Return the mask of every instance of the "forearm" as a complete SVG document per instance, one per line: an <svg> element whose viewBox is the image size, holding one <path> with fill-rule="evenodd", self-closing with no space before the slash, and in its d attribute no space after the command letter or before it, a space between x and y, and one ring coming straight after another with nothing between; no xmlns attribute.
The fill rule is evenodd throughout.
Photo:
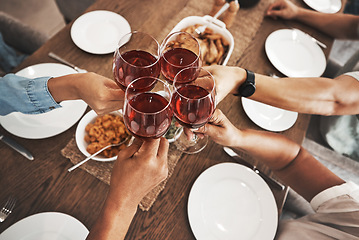
<svg viewBox="0 0 359 240"><path fill-rule="evenodd" d="M318 193L330 187L343 183L344 181L331 172L299 145L279 134L269 132L252 130L248 129L249 130L243 130L240 137L241 141L240 145L237 148L247 153L256 159L264 163L287 185L291 187L309 201Z"/></svg>
<svg viewBox="0 0 359 240"><path fill-rule="evenodd" d="M49 90L55 101L60 102L66 100L75 100L81 98L79 97L77 87L80 80L86 76L87 73L79 73L75 74L72 74L59 77L53 78L50 79L47 84Z"/></svg>
<svg viewBox="0 0 359 240"><path fill-rule="evenodd" d="M298 13L295 19L306 24L315 28L335 38L344 39L358 39L359 37L358 33L359 21L359 16L352 15L348 14L344 14L340 13L334 14L323 13L302 8L298 8Z"/></svg>
<svg viewBox="0 0 359 240"><path fill-rule="evenodd" d="M309 114L330 115L334 115L355 114L359 113L359 82L355 79L349 76L343 75L335 79L323 78L274 78L258 74L256 74L256 91L250 98L267 104L288 110Z"/></svg>
<svg viewBox="0 0 359 240"><path fill-rule="evenodd" d="M135 214L137 209L137 205L121 203L120 201L115 203L107 200L95 224L86 239L89 240L117 240L124 239L125 237L131 222Z"/></svg>

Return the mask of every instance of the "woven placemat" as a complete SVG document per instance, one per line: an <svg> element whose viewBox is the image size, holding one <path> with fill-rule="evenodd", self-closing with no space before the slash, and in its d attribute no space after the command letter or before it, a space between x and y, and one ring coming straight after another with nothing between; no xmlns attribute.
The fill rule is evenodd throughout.
<svg viewBox="0 0 359 240"><path fill-rule="evenodd" d="M161 191L165 188L166 183L173 173L176 165L178 161L182 154L182 152L177 149L174 144L170 144L168 155L168 177L156 187L145 196L141 201L139 205L140 209L144 211L148 211L156 200ZM100 180L109 185L110 183L111 172L114 165L114 161L110 162L89 161L79 167ZM61 152L62 155L67 158L74 164L76 164L86 158L78 149L76 143L75 138L72 138L69 142Z"/></svg>
<svg viewBox="0 0 359 240"><path fill-rule="evenodd" d="M228 29L233 36L234 40L234 49L230 59L229 58L228 66L236 65L236 62L243 53L256 34L263 20L265 12L270 4L276 0L261 0L257 5L251 8L247 9L239 9L235 21L232 26ZM193 0L188 2L188 4L170 20L157 39L162 42L163 40L179 21L186 17L191 16L201 16L208 15L212 8L214 1L202 0Z"/></svg>

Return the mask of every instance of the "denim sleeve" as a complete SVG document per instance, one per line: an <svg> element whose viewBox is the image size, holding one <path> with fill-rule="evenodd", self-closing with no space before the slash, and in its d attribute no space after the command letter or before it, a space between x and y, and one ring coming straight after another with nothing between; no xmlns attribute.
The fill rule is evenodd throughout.
<svg viewBox="0 0 359 240"><path fill-rule="evenodd" d="M49 111L53 109L61 107L53 98L48 89L47 84L48 80L52 77L42 77L38 78L30 79L12 74L8 74L1 78L0 79L0 115L6 115L12 112L21 112L27 114L35 114L44 113Z"/></svg>

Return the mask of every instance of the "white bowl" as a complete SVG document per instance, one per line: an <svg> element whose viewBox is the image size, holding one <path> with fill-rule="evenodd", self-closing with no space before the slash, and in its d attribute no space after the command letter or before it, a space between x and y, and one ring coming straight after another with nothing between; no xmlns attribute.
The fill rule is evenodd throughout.
<svg viewBox="0 0 359 240"><path fill-rule="evenodd" d="M227 64L232 53L234 48L234 40L233 36L226 28L226 27L225 23L208 15L202 17L198 16L190 16L183 19L172 29L170 33L179 31L185 28L195 24L208 25L208 27L212 29L214 33L217 33L222 35L229 43L229 47L225 57L221 65L225 65Z"/></svg>
<svg viewBox="0 0 359 240"><path fill-rule="evenodd" d="M86 134L87 134L85 130L86 126L90 123L93 123L98 116L94 110L91 110L81 119L77 127L75 135L75 138L77 146L82 153L87 157L91 155L86 149L88 145L88 144L84 139ZM117 156L116 156L109 158L105 157L101 155L98 155L91 158L94 160L106 162L107 161L112 161L116 160ZM118 110L111 113L116 115L123 116L122 114L122 110Z"/></svg>

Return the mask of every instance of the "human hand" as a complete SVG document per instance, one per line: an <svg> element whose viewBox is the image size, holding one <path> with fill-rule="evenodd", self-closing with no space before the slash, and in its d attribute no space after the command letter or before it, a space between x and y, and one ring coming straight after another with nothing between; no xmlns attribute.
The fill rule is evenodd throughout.
<svg viewBox="0 0 359 240"><path fill-rule="evenodd" d="M81 73L62 76L49 79L47 85L50 92L55 101L60 102L66 100L82 99L98 114L105 114L123 107L124 92L120 89L114 81L110 79L95 73L87 72L89 73Z"/></svg>
<svg viewBox="0 0 359 240"><path fill-rule="evenodd" d="M284 19L293 19L298 15L299 7L297 6L293 3L288 0L279 0L277 1L271 5L269 7L266 12L266 16L269 16L275 19L278 17L280 17Z"/></svg>
<svg viewBox="0 0 359 240"><path fill-rule="evenodd" d="M235 147L240 146L241 131L234 126L222 112L220 109L216 109L212 117L208 123L199 129L194 131L197 134L201 134L208 135L214 141L219 144L224 146Z"/></svg>
<svg viewBox="0 0 359 240"><path fill-rule="evenodd" d="M124 92L118 86L114 81L110 79L95 73L85 73L85 76L79 78L79 84L77 88L78 92L80 98L86 102L97 114L103 114L108 113L112 111L117 110L123 107Z"/></svg>
<svg viewBox="0 0 359 240"><path fill-rule="evenodd" d="M226 66L220 65L210 65L212 66L208 66L202 67L206 70L210 72L213 76L215 80L216 88L216 95L217 103L218 103L222 100L230 93L236 93L237 88L243 83L246 77L246 73L244 69L237 67Z"/></svg>
<svg viewBox="0 0 359 240"><path fill-rule="evenodd" d="M151 190L166 178L168 174L167 161L167 154L169 146L168 142L165 138L155 139L156 140L144 141L136 140L132 145L127 148L120 151L116 162L113 168L111 177L110 188L108 196L108 201L125 203L130 206L138 208L137 206L143 197Z"/></svg>

